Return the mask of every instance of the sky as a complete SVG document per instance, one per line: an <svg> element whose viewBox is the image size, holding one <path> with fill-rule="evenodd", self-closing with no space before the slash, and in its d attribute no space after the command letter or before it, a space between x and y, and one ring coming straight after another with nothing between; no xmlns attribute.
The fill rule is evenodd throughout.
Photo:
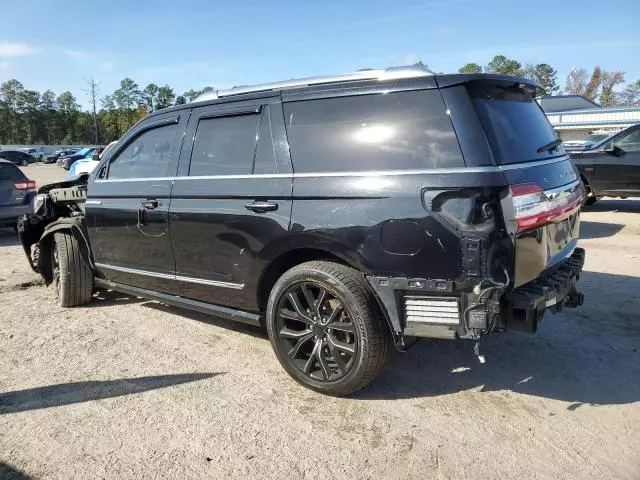
<svg viewBox="0 0 640 480"><path fill-rule="evenodd" d="M209 85L217 88L371 68L411 64L420 60L439 72L454 72L469 61L486 65L495 54L502 54L526 64L548 63L558 70L561 86L571 68L623 70L627 83L640 79L640 0L537 0L529 3L510 0L366 0L307 2L296 0L265 1L161 0L1 0L4 22L0 34L0 82L15 78L28 89L61 91L70 90L83 106L87 108L86 79L94 77L103 95L114 92L122 78L131 77L142 89L147 83L168 84L177 94Z"/></svg>

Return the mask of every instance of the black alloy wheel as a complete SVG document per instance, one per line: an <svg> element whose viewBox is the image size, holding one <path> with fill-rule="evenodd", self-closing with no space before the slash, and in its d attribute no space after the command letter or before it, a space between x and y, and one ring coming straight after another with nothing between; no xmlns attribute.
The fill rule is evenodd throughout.
<svg viewBox="0 0 640 480"><path fill-rule="evenodd" d="M273 349L281 365L290 376L305 387L330 395L343 396L363 388L377 376L390 356L393 338L375 298L362 273L348 266L328 261L317 260L300 264L283 273L271 290L266 310L266 326Z"/></svg>
<svg viewBox="0 0 640 480"><path fill-rule="evenodd" d="M347 375L353 366L358 344L354 325L343 303L336 293L315 282L296 283L282 296L277 309L277 333L279 341L285 349L291 363L303 374L319 381L336 381Z"/></svg>

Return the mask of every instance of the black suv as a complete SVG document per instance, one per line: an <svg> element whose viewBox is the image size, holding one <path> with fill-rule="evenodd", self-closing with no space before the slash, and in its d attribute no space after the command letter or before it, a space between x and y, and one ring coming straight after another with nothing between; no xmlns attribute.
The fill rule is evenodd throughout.
<svg viewBox="0 0 640 480"><path fill-rule="evenodd" d="M94 287L113 289L267 328L272 347L285 370L303 385L327 394L344 395L364 387L380 372L394 345L402 351L416 337L477 339L492 332L513 329L535 330L545 311L578 306L583 298L574 288L584 262L584 250L576 248L583 191L579 177L533 95L537 87L528 80L492 75L435 75L421 68L407 67L282 82L212 93L193 103L153 113L136 124L101 161L91 176L40 188L34 216L23 217L18 230L32 267L56 287L61 306L75 306L90 302Z"/></svg>

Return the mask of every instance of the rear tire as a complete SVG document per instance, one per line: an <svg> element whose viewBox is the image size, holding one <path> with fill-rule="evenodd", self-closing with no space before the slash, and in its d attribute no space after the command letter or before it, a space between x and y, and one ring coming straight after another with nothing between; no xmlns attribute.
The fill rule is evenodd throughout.
<svg viewBox="0 0 640 480"><path fill-rule="evenodd" d="M54 283L56 287L58 304L63 307L73 307L86 304L91 300L93 292L93 275L81 256L79 246L74 236L66 232L56 232L54 236L54 244L52 250L52 263L54 275Z"/></svg>
<svg viewBox="0 0 640 480"><path fill-rule="evenodd" d="M285 370L298 382L306 387L328 395L343 396L358 390L370 383L382 370L391 353L392 341L391 335L374 297L362 275L358 271L343 265L325 261L312 261L293 267L281 276L271 291L267 307L266 321L269 338L278 359Z"/></svg>

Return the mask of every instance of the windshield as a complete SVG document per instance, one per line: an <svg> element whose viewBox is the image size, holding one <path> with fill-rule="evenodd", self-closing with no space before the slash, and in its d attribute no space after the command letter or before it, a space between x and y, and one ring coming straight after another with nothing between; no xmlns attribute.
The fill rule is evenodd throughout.
<svg viewBox="0 0 640 480"><path fill-rule="evenodd" d="M542 147L556 140L557 136L544 113L533 97L535 92L518 88L506 87L479 82L474 84L469 84L467 88L489 141L494 157L499 164L506 164L544 159L560 155L564 153L561 146L537 151Z"/></svg>

